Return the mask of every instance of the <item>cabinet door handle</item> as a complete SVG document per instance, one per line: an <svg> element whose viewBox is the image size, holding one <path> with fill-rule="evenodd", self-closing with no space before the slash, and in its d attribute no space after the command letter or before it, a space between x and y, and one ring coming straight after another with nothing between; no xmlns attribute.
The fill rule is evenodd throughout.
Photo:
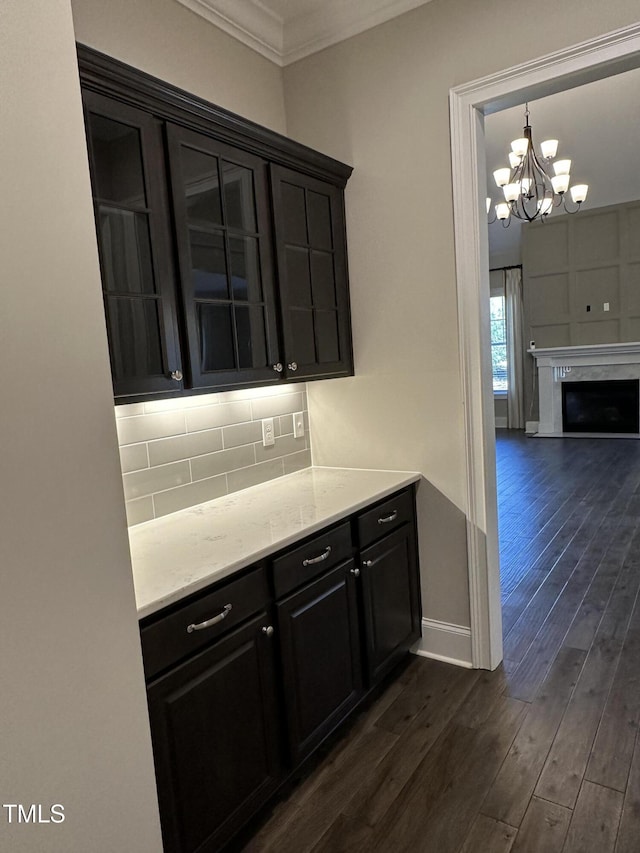
<svg viewBox="0 0 640 853"><path fill-rule="evenodd" d="M277 364L272 365L274 371L280 374L283 370L283 364L279 362L275 363Z"/></svg>
<svg viewBox="0 0 640 853"><path fill-rule="evenodd" d="M170 373L170 378L171 378L176 381L180 381L183 379L183 375L182 371L178 370L175 370Z"/></svg>
<svg viewBox="0 0 640 853"><path fill-rule="evenodd" d="M357 567L355 567L350 569L350 573L356 577L359 577L360 573L360 569Z"/></svg>
<svg viewBox="0 0 640 853"><path fill-rule="evenodd" d="M373 566L373 561L371 560L364 560L363 559L362 564L365 567L369 567Z"/></svg>
<svg viewBox="0 0 640 853"><path fill-rule="evenodd" d="M229 603L225 605L220 613L212 618L197 624L190 624L186 629L188 633L190 633L208 628L217 624L224 620L232 609L232 604Z"/></svg>
<svg viewBox="0 0 640 853"><path fill-rule="evenodd" d="M392 522L398 517L398 511L394 510L391 514L385 517L378 517L378 524L384 524Z"/></svg>
<svg viewBox="0 0 640 853"><path fill-rule="evenodd" d="M292 371L293 372L297 371L298 367L297 363L294 361L287 364L288 369Z"/></svg>
<svg viewBox="0 0 640 853"><path fill-rule="evenodd" d="M270 626L266 626L262 627L262 633L266 635L267 637L271 637L274 633L274 629L273 626L269 625Z"/></svg>
<svg viewBox="0 0 640 853"><path fill-rule="evenodd" d="M326 560L329 556L332 550L330 545L326 547L324 552L318 556L311 558L307 558L303 560L302 565L306 567L307 566L316 564Z"/></svg>

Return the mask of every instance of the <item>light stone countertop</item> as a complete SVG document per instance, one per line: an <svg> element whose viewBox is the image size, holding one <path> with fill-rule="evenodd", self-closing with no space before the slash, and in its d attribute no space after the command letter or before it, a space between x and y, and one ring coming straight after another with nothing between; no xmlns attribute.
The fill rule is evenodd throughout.
<svg viewBox="0 0 640 853"><path fill-rule="evenodd" d="M138 618L143 618L315 532L420 479L419 473L352 469L311 467L223 497L129 528L129 535Z"/></svg>

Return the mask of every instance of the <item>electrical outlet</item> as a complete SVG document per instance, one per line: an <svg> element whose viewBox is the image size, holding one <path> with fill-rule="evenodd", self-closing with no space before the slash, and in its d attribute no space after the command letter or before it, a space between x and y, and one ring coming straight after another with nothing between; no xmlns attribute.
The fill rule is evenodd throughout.
<svg viewBox="0 0 640 853"><path fill-rule="evenodd" d="M294 434L294 438L300 438L304 437L305 432L304 425L304 417L303 412L298 412L293 415Z"/></svg>
<svg viewBox="0 0 640 853"><path fill-rule="evenodd" d="M266 418L262 420L262 432L263 446L267 447L275 445L274 426L274 422L273 418Z"/></svg>

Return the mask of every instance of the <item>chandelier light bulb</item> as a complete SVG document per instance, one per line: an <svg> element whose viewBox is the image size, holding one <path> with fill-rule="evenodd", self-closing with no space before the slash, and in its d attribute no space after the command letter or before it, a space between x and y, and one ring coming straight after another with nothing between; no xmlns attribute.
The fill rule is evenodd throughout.
<svg viewBox="0 0 640 853"><path fill-rule="evenodd" d="M548 215L551 211L553 207L553 200L550 198L544 198L538 201L537 208L541 215Z"/></svg>
<svg viewBox="0 0 640 853"><path fill-rule="evenodd" d="M520 183L511 183L504 186L503 189L504 195L507 202L512 202L517 200L521 193L521 187Z"/></svg>
<svg viewBox="0 0 640 853"><path fill-rule="evenodd" d="M569 175L571 168L571 159L565 159L563 160L557 160L553 165L555 175Z"/></svg>
<svg viewBox="0 0 640 853"><path fill-rule="evenodd" d="M522 158L527 152L528 148L528 140L525 136L512 141L511 144L511 148L513 153Z"/></svg>
<svg viewBox="0 0 640 853"><path fill-rule="evenodd" d="M509 205L505 202L496 204L496 214L498 220L507 220L510 214L510 210Z"/></svg>
<svg viewBox="0 0 640 853"><path fill-rule="evenodd" d="M588 185L584 184L577 184L572 186L570 190L572 201L579 204L583 202L586 199L588 191Z"/></svg>
<svg viewBox="0 0 640 853"><path fill-rule="evenodd" d="M560 174L552 177L551 181L555 193L562 194L569 188L570 176L569 174Z"/></svg>
<svg viewBox="0 0 640 853"><path fill-rule="evenodd" d="M511 171L509 168L501 168L494 171L493 174L496 183L498 187L503 187L510 182Z"/></svg>
<svg viewBox="0 0 640 853"><path fill-rule="evenodd" d="M528 195L532 183L532 179L528 178L523 178L520 182L521 186L521 190L523 195Z"/></svg>
<svg viewBox="0 0 640 853"><path fill-rule="evenodd" d="M550 139L542 142L541 145L541 150L542 156L546 159L553 159L556 155L559 143L557 139Z"/></svg>
<svg viewBox="0 0 640 853"><path fill-rule="evenodd" d="M514 169L520 165L522 158L521 156L511 151L508 156L509 156L509 160L511 168Z"/></svg>
<svg viewBox="0 0 640 853"><path fill-rule="evenodd" d="M489 197L487 197L486 200L486 210L487 214L489 214L491 207L492 199Z"/></svg>

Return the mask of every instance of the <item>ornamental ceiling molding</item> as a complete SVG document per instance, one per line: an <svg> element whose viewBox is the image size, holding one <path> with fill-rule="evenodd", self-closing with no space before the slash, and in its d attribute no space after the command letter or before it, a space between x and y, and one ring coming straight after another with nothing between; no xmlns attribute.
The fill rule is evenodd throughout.
<svg viewBox="0 0 640 853"><path fill-rule="evenodd" d="M426 3L431 0L361 0L357 3L346 4L341 0L323 0L307 4L307 10L294 16L283 16L269 6L269 0L195 0L176 0L181 4L278 65L282 67L376 26Z"/></svg>

